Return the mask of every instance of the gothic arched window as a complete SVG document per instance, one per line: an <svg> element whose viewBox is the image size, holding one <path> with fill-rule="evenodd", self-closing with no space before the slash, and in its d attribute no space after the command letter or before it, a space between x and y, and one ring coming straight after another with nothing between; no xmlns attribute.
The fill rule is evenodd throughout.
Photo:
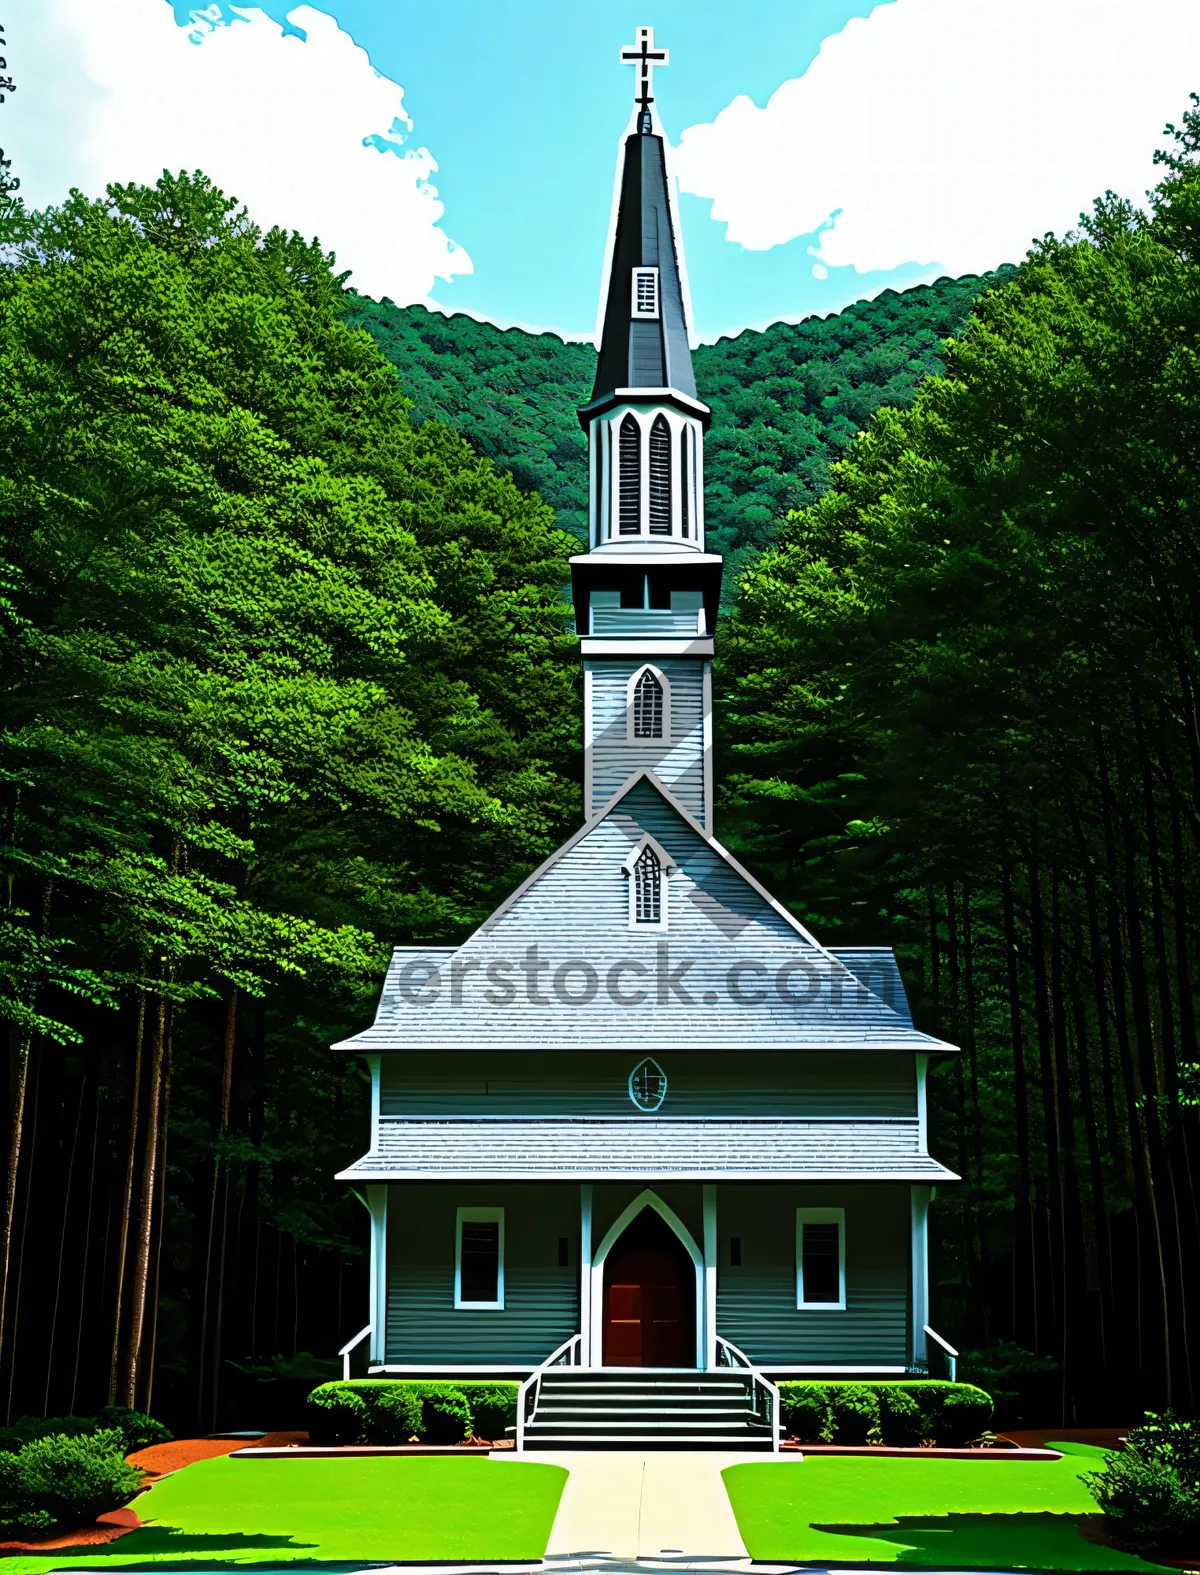
<svg viewBox="0 0 1200 1575"><path fill-rule="evenodd" d="M649 530L651 534L666 535L671 534L671 442L669 426L664 416L659 413L652 424L649 441Z"/></svg>
<svg viewBox="0 0 1200 1575"><path fill-rule="evenodd" d="M660 861L652 848L646 845L633 867L633 923L660 925L662 917L662 870Z"/></svg>
<svg viewBox="0 0 1200 1575"><path fill-rule="evenodd" d="M626 414L619 428L618 483L618 510L619 534L640 534L640 431L636 419L630 414Z"/></svg>
<svg viewBox="0 0 1200 1575"><path fill-rule="evenodd" d="M633 738L638 739L658 739L663 737L664 705L663 684L652 671L647 670L642 673L635 686L633 697Z"/></svg>

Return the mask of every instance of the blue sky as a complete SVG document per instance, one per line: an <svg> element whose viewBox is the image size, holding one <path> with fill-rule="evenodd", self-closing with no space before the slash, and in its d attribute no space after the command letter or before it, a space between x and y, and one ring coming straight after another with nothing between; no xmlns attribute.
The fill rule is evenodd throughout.
<svg viewBox="0 0 1200 1575"><path fill-rule="evenodd" d="M658 0L610 5L565 5L547 0L441 0L434 6L380 4L378 0L329 0L325 8L366 48L374 67L404 84L406 108L438 161L437 189L452 219L448 227L475 263L476 272L434 287L436 301L476 312L589 330L595 313L599 272L609 218L616 141L629 113L633 71L619 64L619 51L652 11L657 40L671 50L671 65L656 74L657 109L669 134L716 115L738 92L763 105L780 82L780 61L795 75L803 74L827 36L874 9L872 0L756 4L735 25L731 6L712 0ZM907 265L862 279L848 266L834 280L813 280L805 236L765 251L750 251L724 239L724 227L708 220L709 202L684 194L680 214L695 311L705 328L832 309L877 284L918 277L921 268ZM281 23L292 6L283 0L262 6Z"/></svg>
<svg viewBox="0 0 1200 1575"><path fill-rule="evenodd" d="M9 0L8 57L20 89L0 111L0 135L33 203L57 200L71 183L98 192L107 179L151 179L163 165L205 167L259 218L318 233L365 291L586 336L593 328L618 139L629 115L633 74L617 58L638 25L652 24L672 63L656 77L657 104L673 153L698 336L839 308L880 289L1019 260L1035 234L1068 228L1094 195L1110 185L1137 198L1152 180L1151 150L1200 80L1200 7L1188 0L750 0L735 8L712 0L620 0L603 7L520 0L329 0L198 5L192 0Z"/></svg>

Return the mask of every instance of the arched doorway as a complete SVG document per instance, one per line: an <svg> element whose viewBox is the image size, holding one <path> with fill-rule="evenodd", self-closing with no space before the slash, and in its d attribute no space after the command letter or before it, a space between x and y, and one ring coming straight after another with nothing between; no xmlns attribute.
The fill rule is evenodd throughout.
<svg viewBox="0 0 1200 1575"><path fill-rule="evenodd" d="M634 1217L608 1251L604 1266L602 1342L604 1366L678 1368L696 1365L696 1271L691 1257L680 1239L656 1209L647 1205Z"/></svg>

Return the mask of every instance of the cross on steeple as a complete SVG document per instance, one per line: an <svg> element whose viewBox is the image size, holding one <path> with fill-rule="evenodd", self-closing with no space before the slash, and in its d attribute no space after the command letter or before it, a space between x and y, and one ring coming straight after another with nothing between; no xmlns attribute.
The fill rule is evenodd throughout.
<svg viewBox="0 0 1200 1575"><path fill-rule="evenodd" d="M666 66L669 62L669 50L654 48L653 27L638 27L636 31L636 44L621 48L621 62L635 67L635 101L640 107L643 118L648 117L650 105L653 101L652 72L655 65Z"/></svg>

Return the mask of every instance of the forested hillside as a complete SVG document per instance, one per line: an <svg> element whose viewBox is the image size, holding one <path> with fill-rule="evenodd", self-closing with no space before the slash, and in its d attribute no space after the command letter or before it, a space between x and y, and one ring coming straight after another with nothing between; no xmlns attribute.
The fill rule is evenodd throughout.
<svg viewBox="0 0 1200 1575"><path fill-rule="evenodd" d="M1192 1412L1197 1402L1196 1301L1200 1294L1200 1052L1196 1039L1200 968L1200 380L1200 111L1192 111L1146 215L1109 194L1077 237L1043 242L1007 287L986 295L948 355L945 378L927 380L909 411L882 411L848 455L820 503L791 517L748 576L725 638L724 831L821 935L900 946L922 1024L963 1047L963 1057L935 1072L936 1146L965 1182L938 1192L939 1317L951 1335L988 1345L1013 1341L1056 1367L1055 1394L1067 1417L1131 1416L1152 1395Z"/></svg>
<svg viewBox="0 0 1200 1575"><path fill-rule="evenodd" d="M946 280L898 293L891 290L831 317L744 333L695 350L697 388L714 413L705 446L707 540L711 549L727 554L726 599L731 600L739 571L770 541L782 515L815 501L829 484L829 468L878 407L910 405L922 378L941 369L941 342L958 332L979 293L1011 271ZM431 417L455 427L521 486L536 490L557 512L559 525L586 543L587 447L575 411L590 395L596 357L592 347L512 329L351 296L347 321L368 329L399 371L417 418Z"/></svg>

